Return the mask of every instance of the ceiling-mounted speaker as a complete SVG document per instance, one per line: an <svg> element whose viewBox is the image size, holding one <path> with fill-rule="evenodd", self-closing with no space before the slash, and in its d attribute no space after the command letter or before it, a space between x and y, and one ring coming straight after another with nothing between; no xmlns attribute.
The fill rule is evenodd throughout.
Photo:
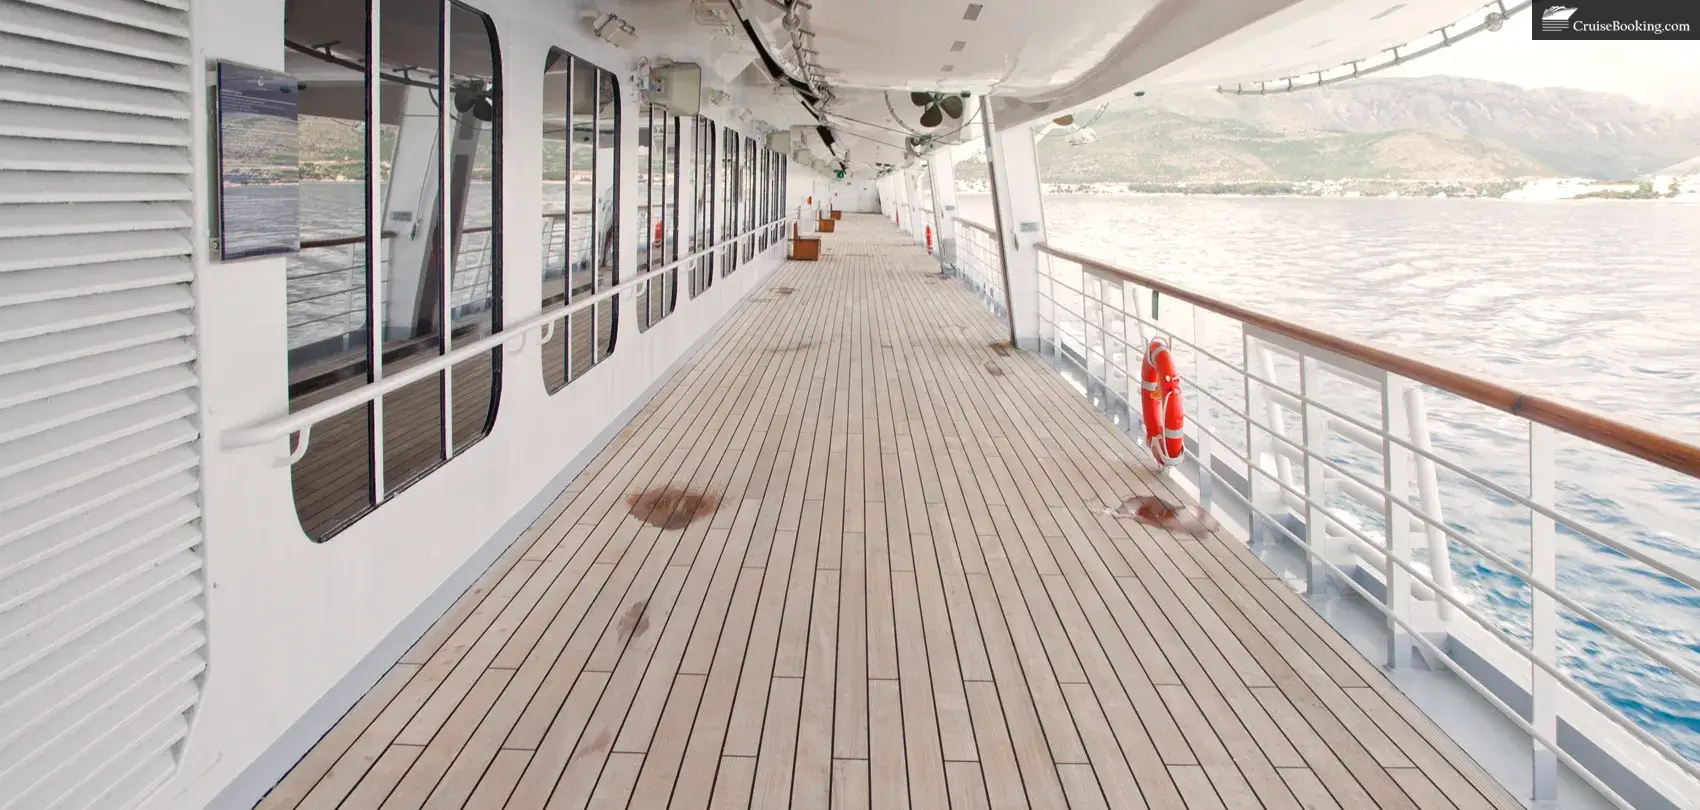
<svg viewBox="0 0 1700 810"><path fill-rule="evenodd" d="M766 135L766 149L773 151L783 153L790 152L792 143L792 137L790 132L786 130L770 132Z"/></svg>
<svg viewBox="0 0 1700 810"><path fill-rule="evenodd" d="M651 72L653 87L650 96L651 103L665 107L672 114L682 116L695 116L700 112L702 89L702 71L700 65L692 63L677 63L655 67Z"/></svg>

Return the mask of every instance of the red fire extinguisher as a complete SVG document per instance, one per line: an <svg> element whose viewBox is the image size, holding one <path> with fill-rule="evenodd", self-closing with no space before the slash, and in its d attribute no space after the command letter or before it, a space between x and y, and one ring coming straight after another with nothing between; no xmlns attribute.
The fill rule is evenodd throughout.
<svg viewBox="0 0 1700 810"><path fill-rule="evenodd" d="M930 225L925 227L925 241L927 250L930 256L933 252L933 233Z"/></svg>

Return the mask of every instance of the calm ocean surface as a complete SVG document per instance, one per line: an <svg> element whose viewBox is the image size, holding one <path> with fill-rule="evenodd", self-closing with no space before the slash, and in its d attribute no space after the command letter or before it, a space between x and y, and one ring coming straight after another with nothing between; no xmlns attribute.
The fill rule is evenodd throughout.
<svg viewBox="0 0 1700 810"><path fill-rule="evenodd" d="M1700 205L1633 201L1510 202L1491 200L1052 196L1044 200L1050 242L1235 303L1456 366L1531 392L1560 398L1700 444ZM1560 437L1557 467L1560 511L1613 538L1632 542L1690 572L1700 572L1700 483L1575 439ZM1560 528L1560 591L1700 670L1700 594ZM1561 653L1565 670L1689 756L1700 761L1700 689L1562 608ZM1527 492L1528 443L1525 422L1431 391L1426 398L1437 452L1514 491ZM1528 510L1443 470L1441 484L1444 518L1454 529L1521 565L1528 559ZM1530 590L1503 570L1453 541L1452 566L1468 599L1512 636L1527 637ZM1322 398L1372 421L1379 419L1377 401L1367 390L1338 382ZM1240 360L1239 332L1222 319L1207 318L1204 344L1233 362ZM1378 481L1380 466L1344 441L1333 460ZM1221 370L1209 382L1211 390L1241 408L1240 380ZM960 200L964 217L990 222L989 198L973 194ZM1211 421L1231 433L1244 430L1242 423L1219 411ZM1184 304L1163 302L1163 323L1186 316ZM1380 533L1380 517L1355 508L1363 526Z"/></svg>

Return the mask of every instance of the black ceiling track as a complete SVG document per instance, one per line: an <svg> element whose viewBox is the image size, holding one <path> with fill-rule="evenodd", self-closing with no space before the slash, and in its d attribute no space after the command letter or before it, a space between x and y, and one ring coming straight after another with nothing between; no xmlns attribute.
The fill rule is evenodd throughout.
<svg viewBox="0 0 1700 810"><path fill-rule="evenodd" d="M811 103L818 102L819 98L807 84L790 76L772 56L750 22L740 16L740 20L747 36L756 49L771 77L777 80L783 80Z"/></svg>
<svg viewBox="0 0 1700 810"><path fill-rule="evenodd" d="M821 100L807 84L791 76L783 68L773 57L749 20L743 18L740 12L740 21L747 37L757 51L766 69L772 78L783 81L800 95L803 102L802 106L820 122L817 126L817 131L826 147L831 151L835 140L825 122L825 118L814 108Z"/></svg>

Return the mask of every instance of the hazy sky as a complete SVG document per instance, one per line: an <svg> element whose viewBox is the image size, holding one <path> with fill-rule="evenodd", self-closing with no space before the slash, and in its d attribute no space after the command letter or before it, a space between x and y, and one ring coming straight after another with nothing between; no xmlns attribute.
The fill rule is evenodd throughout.
<svg viewBox="0 0 1700 810"><path fill-rule="evenodd" d="M1381 74L1385 76L1456 75L1508 82L1528 87L1555 86L1624 94L1648 103L1700 110L1700 41L1533 41L1526 11L1511 19L1500 32L1481 32L1462 43Z"/></svg>

